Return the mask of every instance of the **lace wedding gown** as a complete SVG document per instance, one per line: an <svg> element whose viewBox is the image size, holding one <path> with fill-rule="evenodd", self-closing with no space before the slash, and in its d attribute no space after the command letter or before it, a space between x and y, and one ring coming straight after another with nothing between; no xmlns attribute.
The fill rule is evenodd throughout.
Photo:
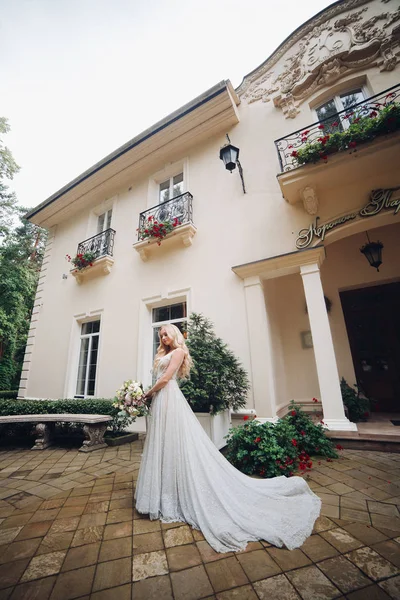
<svg viewBox="0 0 400 600"><path fill-rule="evenodd" d="M238 551L244 549L249 541L264 540L278 547L285 545L289 550L299 547L312 532L313 525L320 512L321 502L302 478L281 476L270 479L254 479L240 472L220 453L203 429L179 388L175 375L165 387L155 394L153 398L135 496L137 512L149 515L152 520L159 519L163 522L184 522L201 531L208 542L217 552ZM165 371L171 358L172 351L160 360L157 377Z"/></svg>

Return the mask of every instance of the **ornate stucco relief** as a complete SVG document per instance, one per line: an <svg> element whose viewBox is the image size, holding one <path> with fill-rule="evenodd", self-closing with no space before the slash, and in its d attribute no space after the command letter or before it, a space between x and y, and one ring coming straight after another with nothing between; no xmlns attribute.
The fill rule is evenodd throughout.
<svg viewBox="0 0 400 600"><path fill-rule="evenodd" d="M376 64L382 71L393 70L399 61L400 51L400 7L395 10L371 15L367 0L348 0L339 5L332 7L314 19L293 36L269 59L254 72L245 78L237 91L240 97L250 103L261 100L265 102L272 100L276 106L281 108L287 118L293 118L299 113L298 104L317 90L334 82L344 75ZM282 66L276 65L281 57L288 53L291 48L294 52L288 56ZM354 12L345 12L357 8Z"/></svg>

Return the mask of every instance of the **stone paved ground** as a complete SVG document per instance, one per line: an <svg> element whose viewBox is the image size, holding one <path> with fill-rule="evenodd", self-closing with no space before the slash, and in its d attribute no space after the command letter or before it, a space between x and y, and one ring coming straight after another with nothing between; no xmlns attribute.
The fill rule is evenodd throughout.
<svg viewBox="0 0 400 600"><path fill-rule="evenodd" d="M323 508L312 535L301 548L293 551L275 548L264 542L251 543L243 553L216 554L199 533L182 524L163 524L143 518L133 510L133 484L137 477L142 441L133 444L84 454L76 450L50 449L40 452L18 449L0 451L0 600L67 600L72 599L111 600L196 600L202 598L224 600L296 600L327 600L335 598L358 600L400 598L400 455L364 451L344 451L341 459L330 462L322 459L306 476L313 490L322 498Z"/></svg>

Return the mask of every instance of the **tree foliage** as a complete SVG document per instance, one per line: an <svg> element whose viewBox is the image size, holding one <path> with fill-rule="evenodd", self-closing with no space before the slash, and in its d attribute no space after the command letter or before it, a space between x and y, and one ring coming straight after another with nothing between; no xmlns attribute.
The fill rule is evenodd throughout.
<svg viewBox="0 0 400 600"><path fill-rule="evenodd" d="M213 325L210 320L200 314L192 313L190 317L188 328L188 339L187 343L194 363L189 379L182 381L180 385L182 391L195 412L208 412L215 414L228 408L237 409L245 406L249 384L248 375L234 354L222 340L216 336L213 330Z"/></svg>
<svg viewBox="0 0 400 600"><path fill-rule="evenodd" d="M0 137L0 389L16 389L18 386L37 282L45 246L46 232L26 220L22 216L26 209L18 205L15 194L9 191L4 179L12 179L19 169L9 149L5 147ZM0 135L7 133L10 129L5 118L0 118Z"/></svg>

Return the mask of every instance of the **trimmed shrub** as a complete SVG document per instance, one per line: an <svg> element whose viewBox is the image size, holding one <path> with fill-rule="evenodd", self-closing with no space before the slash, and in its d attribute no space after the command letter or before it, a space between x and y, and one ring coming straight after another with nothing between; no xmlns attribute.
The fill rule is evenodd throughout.
<svg viewBox="0 0 400 600"><path fill-rule="evenodd" d="M244 473L250 475L257 475L268 478L281 475L290 476L298 469L302 471L312 468L311 455L318 455L330 458L337 458L338 454L331 440L327 438L321 424L314 424L301 408L292 402L289 414L275 424L270 423L246 422L244 426L231 429L227 437L227 449L225 456L233 465Z"/></svg>
<svg viewBox="0 0 400 600"><path fill-rule="evenodd" d="M2 390L4 391L0 391L0 399L17 399L18 394L18 390Z"/></svg>

